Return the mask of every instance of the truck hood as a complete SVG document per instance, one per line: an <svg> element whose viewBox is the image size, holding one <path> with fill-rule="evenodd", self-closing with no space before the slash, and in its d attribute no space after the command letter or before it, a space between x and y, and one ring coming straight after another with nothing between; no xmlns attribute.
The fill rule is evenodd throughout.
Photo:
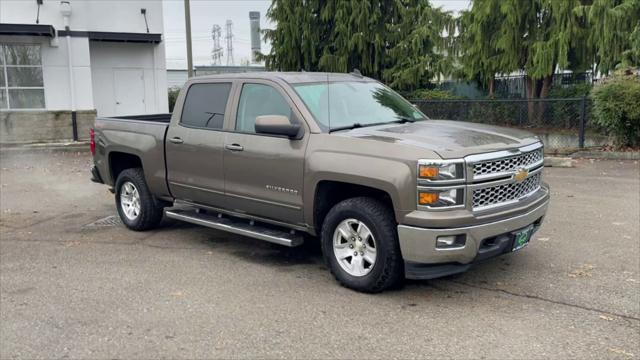
<svg viewBox="0 0 640 360"><path fill-rule="evenodd" d="M473 154L489 152L515 148L531 144L540 141L536 136L528 132L516 129L474 123L442 120L426 120L413 123L401 124L389 124L377 126L360 128L347 131L335 132L336 135L386 142L418 147L434 151L444 159L451 158L458 158Z"/></svg>

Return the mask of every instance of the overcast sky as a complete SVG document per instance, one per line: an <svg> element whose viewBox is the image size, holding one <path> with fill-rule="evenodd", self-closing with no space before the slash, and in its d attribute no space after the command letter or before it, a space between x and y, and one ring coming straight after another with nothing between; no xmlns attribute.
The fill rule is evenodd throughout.
<svg viewBox="0 0 640 360"><path fill-rule="evenodd" d="M261 28L268 28L272 26L265 17L272 0L191 0L191 17L194 65L208 65L212 64L211 55L213 44L211 31L214 24L218 24L223 29L221 43L224 50L225 56L222 60L222 65L226 64L225 24L227 19L233 21L233 57L236 65L250 58L250 36L249 11L259 11L261 15ZM168 69L186 69L186 50L184 18L184 0L163 0L164 26L165 30L164 34ZM451 11L459 11L465 9L469 6L470 0L431 0L432 5ZM262 52L269 52L268 44L262 43Z"/></svg>

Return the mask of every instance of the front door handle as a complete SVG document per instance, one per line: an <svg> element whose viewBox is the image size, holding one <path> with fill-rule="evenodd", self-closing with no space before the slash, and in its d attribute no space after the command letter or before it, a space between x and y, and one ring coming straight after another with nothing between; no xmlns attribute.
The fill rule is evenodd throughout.
<svg viewBox="0 0 640 360"><path fill-rule="evenodd" d="M234 151L242 151L244 150L243 146L242 146L238 144L229 144L225 145L225 147L227 150Z"/></svg>
<svg viewBox="0 0 640 360"><path fill-rule="evenodd" d="M181 138L177 137L175 137L168 140L172 143L177 144L182 144L184 142Z"/></svg>

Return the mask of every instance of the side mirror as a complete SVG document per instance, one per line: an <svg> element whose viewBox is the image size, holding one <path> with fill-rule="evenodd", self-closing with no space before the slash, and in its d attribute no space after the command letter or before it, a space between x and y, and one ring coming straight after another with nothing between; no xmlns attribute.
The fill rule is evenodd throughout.
<svg viewBox="0 0 640 360"><path fill-rule="evenodd" d="M299 136L301 128L300 124L292 124L286 116L278 115L265 115L256 117L255 128L256 133L260 133L276 135L281 135L296 139L300 138Z"/></svg>

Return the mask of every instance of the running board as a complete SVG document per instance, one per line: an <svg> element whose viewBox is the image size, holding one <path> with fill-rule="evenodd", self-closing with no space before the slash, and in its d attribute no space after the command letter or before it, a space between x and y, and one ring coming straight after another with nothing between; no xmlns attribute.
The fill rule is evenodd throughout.
<svg viewBox="0 0 640 360"><path fill-rule="evenodd" d="M195 224L240 235L262 240L286 246L293 247L301 245L304 240L303 235L295 232L295 230L279 230L273 226L258 224L251 220L230 218L229 216L224 217L220 214L216 215L191 209L173 209L165 211L166 217Z"/></svg>

